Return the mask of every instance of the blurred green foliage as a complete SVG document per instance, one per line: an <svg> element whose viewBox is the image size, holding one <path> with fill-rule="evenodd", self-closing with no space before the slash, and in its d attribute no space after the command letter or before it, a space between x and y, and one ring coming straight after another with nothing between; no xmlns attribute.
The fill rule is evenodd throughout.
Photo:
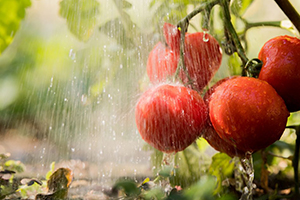
<svg viewBox="0 0 300 200"><path fill-rule="evenodd" d="M12 41L14 36L19 28L21 22L25 16L25 9L31 5L31 1L29 0L1 0L0 3L0 16L1 14L0 23L0 55Z"/></svg>
<svg viewBox="0 0 300 200"><path fill-rule="evenodd" d="M67 24L69 29L79 40L86 41L90 38L93 33L95 28L97 15L99 14L99 2L95 0L62 0L60 3L60 15L66 19L67 20Z"/></svg>

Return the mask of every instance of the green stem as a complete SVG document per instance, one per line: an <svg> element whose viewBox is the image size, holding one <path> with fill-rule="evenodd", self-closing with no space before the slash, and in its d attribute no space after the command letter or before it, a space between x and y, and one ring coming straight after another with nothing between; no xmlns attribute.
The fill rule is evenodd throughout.
<svg viewBox="0 0 300 200"><path fill-rule="evenodd" d="M245 29L247 30L254 27L266 26L279 27L280 29L281 25L281 21L268 21L266 22L256 22L254 23L246 22L246 27Z"/></svg>
<svg viewBox="0 0 300 200"><path fill-rule="evenodd" d="M295 130L296 130L296 140L294 156L293 161L294 174L295 188L295 198L298 199L300 197L299 192L299 157L300 141L300 126L297 126Z"/></svg>
<svg viewBox="0 0 300 200"><path fill-rule="evenodd" d="M178 22L177 27L180 28L180 59L175 73L174 78L177 79L180 71L182 68L184 71L184 72L188 79L188 84L193 84L193 81L189 75L187 70L186 67L184 59L185 49L185 35L187 31L189 25L189 21L195 16L201 12L207 10L211 10L213 6L219 3L219 0L212 0L214 1L207 2L202 4L186 16Z"/></svg>
<svg viewBox="0 0 300 200"><path fill-rule="evenodd" d="M238 35L231 21L231 17L229 9L229 2L231 1L225 0L221 0L220 2L222 9L223 7L224 19L224 24L231 37L232 40L236 48L236 51L241 59L244 67L247 62L248 62L248 59L245 53L245 51L241 43Z"/></svg>
<svg viewBox="0 0 300 200"><path fill-rule="evenodd" d="M211 10L213 6L214 6L219 3L219 0L212 0L214 1L210 1L202 4L190 13L183 18L183 19L178 22L178 27L180 27L180 24L188 24L191 19L195 16L201 12L205 10Z"/></svg>
<svg viewBox="0 0 300 200"><path fill-rule="evenodd" d="M291 3L287 0L275 0L275 1L277 4L289 19L291 21L298 31L299 33L300 31L300 18L299 14L295 9Z"/></svg>
<svg viewBox="0 0 300 200"><path fill-rule="evenodd" d="M185 149L184 151L182 151L183 156L185 160L188 170L192 178L194 175L194 174L191 168L191 165L187 157Z"/></svg>

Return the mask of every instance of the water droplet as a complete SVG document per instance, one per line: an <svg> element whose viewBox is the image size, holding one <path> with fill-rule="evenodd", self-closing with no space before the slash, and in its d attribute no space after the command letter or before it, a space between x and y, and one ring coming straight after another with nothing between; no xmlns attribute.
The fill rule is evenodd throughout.
<svg viewBox="0 0 300 200"><path fill-rule="evenodd" d="M84 103L84 106L87 102L87 96L85 96L84 93L81 97L81 101L83 105Z"/></svg>
<svg viewBox="0 0 300 200"><path fill-rule="evenodd" d="M208 42L209 40L208 36L208 32L206 31L204 31L203 34L203 40L204 42Z"/></svg>
<svg viewBox="0 0 300 200"><path fill-rule="evenodd" d="M70 49L69 53L69 57L70 57L72 61L73 59L75 63L76 61L76 53L72 50L74 49Z"/></svg>

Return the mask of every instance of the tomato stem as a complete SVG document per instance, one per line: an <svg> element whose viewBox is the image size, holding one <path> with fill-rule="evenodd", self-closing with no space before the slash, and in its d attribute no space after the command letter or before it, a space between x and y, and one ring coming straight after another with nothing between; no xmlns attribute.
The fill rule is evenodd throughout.
<svg viewBox="0 0 300 200"><path fill-rule="evenodd" d="M253 22L255 23L250 22L246 22L246 27L245 29L247 30L254 27L264 26L268 26L282 28L281 25L281 21L268 21L264 22Z"/></svg>
<svg viewBox="0 0 300 200"><path fill-rule="evenodd" d="M285 14L293 24L300 33L300 16L299 14L295 9L291 3L287 0L275 0L275 1L280 8Z"/></svg>
<svg viewBox="0 0 300 200"><path fill-rule="evenodd" d="M225 0L221 0L220 3L221 6L223 10L224 17L223 22L224 20L224 25L230 37L231 40L232 38L233 43L240 58L242 61L244 67L248 61L248 59L245 53L245 51L241 43L238 35L231 21L231 17L229 7L229 2L231 1Z"/></svg>
<svg viewBox="0 0 300 200"><path fill-rule="evenodd" d="M188 79L188 84L190 84L193 88L193 81L190 76L186 68L185 61L184 61L185 47L185 35L187 31L189 25L189 21L195 16L201 12L203 11L207 11L212 9L214 5L218 4L219 2L219 0L212 0L214 1L207 2L202 4L178 22L177 26L180 30L180 59L175 73L174 78L177 79L180 71L182 68L184 72Z"/></svg>
<svg viewBox="0 0 300 200"><path fill-rule="evenodd" d="M295 128L296 132L296 140L294 156L293 161L294 174L295 188L295 196L298 200L299 194L299 158L300 142L300 126L298 126Z"/></svg>

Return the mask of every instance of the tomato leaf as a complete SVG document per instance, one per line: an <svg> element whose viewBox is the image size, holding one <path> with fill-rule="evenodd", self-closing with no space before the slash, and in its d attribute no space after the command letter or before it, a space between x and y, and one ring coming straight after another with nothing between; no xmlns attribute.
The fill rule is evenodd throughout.
<svg viewBox="0 0 300 200"><path fill-rule="evenodd" d="M14 37L15 34L19 28L21 20L25 17L25 9L29 7L31 5L31 1L29 0L9 0L4 1L0 1L0 11L1 15L0 20L0 55L12 41Z"/></svg>
<svg viewBox="0 0 300 200"><path fill-rule="evenodd" d="M132 4L126 0L123 0L121 1L122 5L123 10L124 9L128 9L132 7Z"/></svg>
<svg viewBox="0 0 300 200"><path fill-rule="evenodd" d="M114 186L113 185L113 190L118 190L122 189L126 195L127 196L135 196L139 194L140 193L140 189L137 187L136 183L132 180L121 180L117 182L116 182Z"/></svg>
<svg viewBox="0 0 300 200"><path fill-rule="evenodd" d="M165 195L164 191L160 188L156 188L152 189L148 191L144 194L144 198L147 200L158 199L162 199L166 196Z"/></svg>
<svg viewBox="0 0 300 200"><path fill-rule="evenodd" d="M95 0L62 0L60 3L60 15L67 20L67 24L70 31L80 40L86 42L91 36L93 34L96 22L96 17L99 13L99 3Z"/></svg>
<svg viewBox="0 0 300 200"><path fill-rule="evenodd" d="M222 181L232 176L234 171L234 162L233 162L231 157L224 153L216 153L212 158L212 162L209 168L209 173L217 178L217 187L215 191L215 193L217 193L221 192L222 188Z"/></svg>
<svg viewBox="0 0 300 200"><path fill-rule="evenodd" d="M199 181L195 184L188 190L185 191L184 194L188 199L199 199L214 200L215 198L212 194L217 184L216 180L214 177L210 176L205 176L203 177L202 177L200 181Z"/></svg>

